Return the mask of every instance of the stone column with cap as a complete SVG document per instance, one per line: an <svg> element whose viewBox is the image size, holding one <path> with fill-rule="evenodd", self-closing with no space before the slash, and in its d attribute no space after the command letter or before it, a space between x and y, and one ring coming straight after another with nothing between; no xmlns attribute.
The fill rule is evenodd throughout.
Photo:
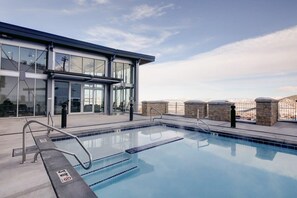
<svg viewBox="0 0 297 198"><path fill-rule="evenodd" d="M215 100L213 101L208 102L208 116L210 120L222 121L226 121L230 122L231 120L231 106L235 104L226 100Z"/></svg>
<svg viewBox="0 0 297 198"><path fill-rule="evenodd" d="M278 120L278 100L272 98L264 97L260 97L255 99L256 103L256 124L258 125L271 126L275 124Z"/></svg>
<svg viewBox="0 0 297 198"><path fill-rule="evenodd" d="M142 115L144 116L148 116L153 115L151 116L159 115L159 113L165 114L168 113L168 102L166 101L143 101L142 104ZM155 109L151 111L151 108Z"/></svg>
<svg viewBox="0 0 297 198"><path fill-rule="evenodd" d="M207 103L203 101L199 100L191 100L184 102L185 108L185 117L192 118L197 118L197 114L199 111L199 118L205 118L207 115Z"/></svg>

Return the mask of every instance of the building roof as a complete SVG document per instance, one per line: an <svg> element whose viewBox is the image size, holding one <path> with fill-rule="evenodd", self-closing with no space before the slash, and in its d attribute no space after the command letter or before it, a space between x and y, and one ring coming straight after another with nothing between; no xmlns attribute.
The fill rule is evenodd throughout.
<svg viewBox="0 0 297 198"><path fill-rule="evenodd" d="M140 65L155 61L155 56L148 55L132 52L111 48L82 41L77 40L61 36L40 31L31 29L1 22L0 23L0 38L11 38L11 39L15 38L27 40L41 43L46 44L53 44L54 46L58 46L81 50L91 52L98 53L102 54L106 56L114 56L122 58L127 58L135 60L140 60Z"/></svg>

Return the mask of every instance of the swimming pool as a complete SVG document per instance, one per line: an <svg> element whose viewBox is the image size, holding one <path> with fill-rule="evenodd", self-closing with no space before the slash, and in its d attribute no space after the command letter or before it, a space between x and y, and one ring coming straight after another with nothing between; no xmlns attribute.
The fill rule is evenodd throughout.
<svg viewBox="0 0 297 198"><path fill-rule="evenodd" d="M66 156L85 181L98 196L103 197L197 197L295 197L297 190L297 150L290 149L261 144L249 141L219 136L215 133L209 134L164 126L155 126L142 128L79 138L92 154L94 159L93 166L90 170L83 170L73 158ZM79 157L87 159L72 139L60 141L55 141L56 146L60 148L75 150L79 153ZM177 137L184 138L173 142L132 154L125 152L128 148L142 148L146 145L153 145Z"/></svg>

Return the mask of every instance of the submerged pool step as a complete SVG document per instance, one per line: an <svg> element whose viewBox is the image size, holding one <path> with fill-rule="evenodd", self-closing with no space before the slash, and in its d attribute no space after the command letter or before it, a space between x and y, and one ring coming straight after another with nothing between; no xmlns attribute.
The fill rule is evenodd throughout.
<svg viewBox="0 0 297 198"><path fill-rule="evenodd" d="M129 160L130 159L130 155L122 152L122 153L117 154L109 156L108 156L94 160L93 161L92 166L90 169L86 170L81 166L79 165L74 166L74 167L81 176L103 169L117 164L122 163Z"/></svg>
<svg viewBox="0 0 297 198"><path fill-rule="evenodd" d="M131 160L127 160L127 161L122 162L115 165L110 166L103 169L101 169L97 171L91 172L88 174L82 175L82 177L89 186L91 187L95 185L99 184L103 182L116 177L137 169L137 164Z"/></svg>

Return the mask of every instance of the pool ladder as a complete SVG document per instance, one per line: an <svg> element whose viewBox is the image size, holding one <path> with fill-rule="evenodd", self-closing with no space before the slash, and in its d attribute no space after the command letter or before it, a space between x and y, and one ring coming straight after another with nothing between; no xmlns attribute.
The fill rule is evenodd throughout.
<svg viewBox="0 0 297 198"><path fill-rule="evenodd" d="M163 114L156 109L152 107L150 109L150 121L154 121L156 119L162 119ZM157 118L153 118L152 120L152 110L153 110L159 114L161 116Z"/></svg>
<svg viewBox="0 0 297 198"><path fill-rule="evenodd" d="M32 134L32 132L30 125L31 123L35 123L43 126L46 127L48 131L47 135L48 137L51 131L56 131L68 136L69 136L75 139L83 149L86 153L88 155L89 161L87 166L78 158L76 154L62 149L56 148L48 148L40 149L35 153L33 162L36 162L38 154L42 153L41 152L54 150L59 152L74 156L75 158L84 169L90 169L92 165L92 156L91 154L85 147L82 143L77 136L74 135L59 129L55 127L48 124L45 124L41 122L34 120L29 120L31 121L27 121L25 125L23 127L23 132L22 159L22 163L25 163L26 159L26 129L28 126ZM51 116L52 115L48 114L48 123L50 118L49 117L51 117L52 123L53 126L53 121L53 120Z"/></svg>
<svg viewBox="0 0 297 198"><path fill-rule="evenodd" d="M197 127L198 127L205 132L210 132L210 128L208 124L202 120L200 118L199 113L199 109L197 109L197 118L196 123ZM199 127L199 122L207 126L207 130L206 130L200 126Z"/></svg>

